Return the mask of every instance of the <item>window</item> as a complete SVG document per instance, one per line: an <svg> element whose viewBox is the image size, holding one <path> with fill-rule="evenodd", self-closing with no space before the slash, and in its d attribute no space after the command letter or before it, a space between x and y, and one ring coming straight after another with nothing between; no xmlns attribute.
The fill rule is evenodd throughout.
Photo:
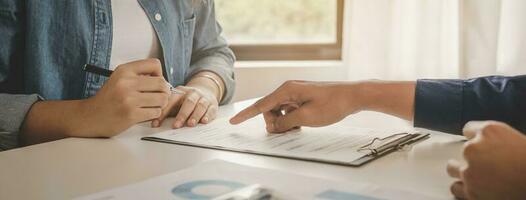
<svg viewBox="0 0 526 200"><path fill-rule="evenodd" d="M343 0L225 0L215 0L217 17L223 28L224 34L239 60L341 60L341 52L343 9Z"/></svg>

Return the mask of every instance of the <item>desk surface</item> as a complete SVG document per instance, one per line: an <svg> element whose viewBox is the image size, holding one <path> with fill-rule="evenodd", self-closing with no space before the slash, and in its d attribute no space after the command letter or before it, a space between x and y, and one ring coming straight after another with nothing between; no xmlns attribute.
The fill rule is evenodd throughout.
<svg viewBox="0 0 526 200"><path fill-rule="evenodd" d="M129 129L118 136L110 139L94 139L70 138L8 151L0 152L0 199L66 199L136 182L153 177L180 170L210 159L221 159L237 163L292 172L311 176L337 180L370 183L382 186L412 190L446 199L452 198L449 192L449 185L453 180L447 177L445 168L447 160L453 158L461 159L462 137L433 132L431 138L417 144L410 149L390 154L364 166L357 168L278 158L207 149L185 146L144 141L140 140L141 137L169 128L166 122L164 127L153 129L146 124L139 124ZM341 122L360 127L404 128L411 125L407 122L384 114L370 112L363 112L349 117ZM220 107L220 116L230 116L254 101L246 101Z"/></svg>

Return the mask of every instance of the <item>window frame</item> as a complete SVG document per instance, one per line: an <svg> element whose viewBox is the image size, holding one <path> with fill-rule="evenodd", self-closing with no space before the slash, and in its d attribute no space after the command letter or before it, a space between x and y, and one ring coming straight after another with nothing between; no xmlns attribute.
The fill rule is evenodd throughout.
<svg viewBox="0 0 526 200"><path fill-rule="evenodd" d="M232 44L230 46L239 61L247 61L260 60L264 61L275 60L342 60L342 39L343 29L344 7L344 0L336 0L337 11L336 22L336 43L288 44Z"/></svg>

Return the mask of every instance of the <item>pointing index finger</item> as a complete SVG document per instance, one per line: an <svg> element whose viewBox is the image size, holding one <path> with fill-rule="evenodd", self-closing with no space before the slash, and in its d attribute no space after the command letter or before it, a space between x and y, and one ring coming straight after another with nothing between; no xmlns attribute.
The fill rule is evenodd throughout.
<svg viewBox="0 0 526 200"><path fill-rule="evenodd" d="M243 122L258 115L262 113L255 105L257 104L254 104L241 111L232 118L230 119L230 123L235 125Z"/></svg>
<svg viewBox="0 0 526 200"><path fill-rule="evenodd" d="M231 117L230 123L235 125L243 122L260 114L271 110L280 105L280 103L284 101L285 97L281 95L279 91L276 91L258 101L252 105L245 109L241 111L232 118Z"/></svg>

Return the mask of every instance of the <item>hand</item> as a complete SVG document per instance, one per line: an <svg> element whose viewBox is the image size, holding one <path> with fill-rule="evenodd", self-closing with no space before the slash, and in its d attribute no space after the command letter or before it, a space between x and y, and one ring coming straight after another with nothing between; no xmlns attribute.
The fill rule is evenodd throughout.
<svg viewBox="0 0 526 200"><path fill-rule="evenodd" d="M200 123L206 124L215 119L218 109L218 101L214 93L205 88L182 86L180 86L175 89L177 89L184 92L184 94L173 93L169 99L167 106L163 108L162 113L158 119L152 121L152 127L159 127L168 116L176 116L173 124L172 125L173 128L182 128L185 124L190 127L193 127Z"/></svg>
<svg viewBox="0 0 526 200"><path fill-rule="evenodd" d="M74 135L77 136L86 136L91 137L95 136L104 137L109 137L123 131L136 123L151 120L157 118L161 115L161 109L167 105L170 93L170 89L162 75L161 62L157 59L148 59L128 63L120 66L115 70L109 79L95 96L86 100L83 105L86 110L87 116L84 123L90 135Z"/></svg>
<svg viewBox="0 0 526 200"><path fill-rule="evenodd" d="M275 91L239 113L229 121L233 124L238 124L255 116L262 113L266 123L267 131L273 133L278 133L285 132L294 128L302 126L309 126L316 127L328 125L340 121L348 115L360 111L363 104L358 94L358 84L348 83L311 82L303 81L287 81Z"/></svg>
<svg viewBox="0 0 526 200"><path fill-rule="evenodd" d="M484 122L469 122L464 128L464 135L470 140L465 143L463 153L467 164L463 165L456 161L452 160L448 162L447 171L450 176L459 179L451 185L451 191L458 199L526 199L526 174L524 171L526 168L526 137L518 131L503 123L491 121Z"/></svg>

